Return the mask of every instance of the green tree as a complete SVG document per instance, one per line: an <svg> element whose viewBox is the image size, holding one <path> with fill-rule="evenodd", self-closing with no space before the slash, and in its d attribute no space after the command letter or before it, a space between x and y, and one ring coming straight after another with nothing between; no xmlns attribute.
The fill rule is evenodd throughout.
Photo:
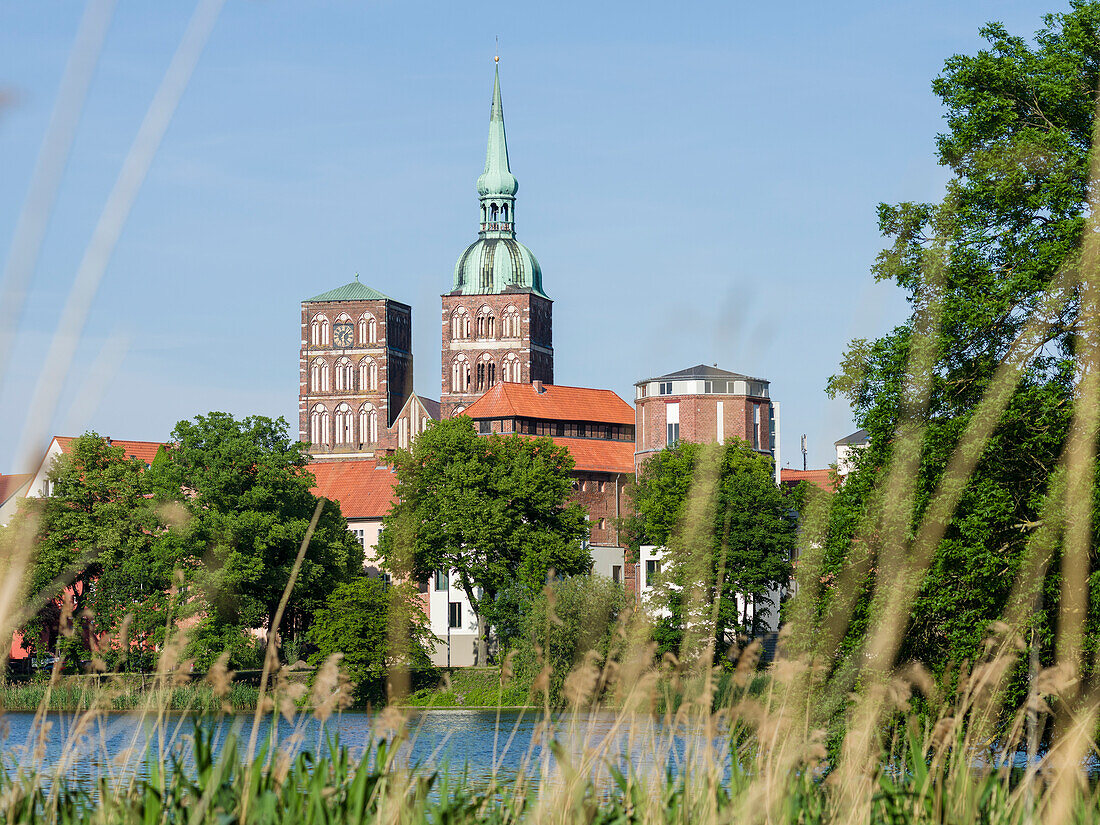
<svg viewBox="0 0 1100 825"><path fill-rule="evenodd" d="M166 530L149 497L144 464L91 431L69 443L68 451L59 455L46 472L51 495L22 499L14 530L30 524L34 534L33 553L27 585L30 595L42 594L50 600L23 629L26 642L34 648L40 637L48 639L48 650L57 645L62 589L66 585L79 631L66 646L72 648L73 657L79 659L88 649L86 643L92 634L115 632L129 614L129 638L150 645L160 644L163 634L174 560L158 541Z"/></svg>
<svg viewBox="0 0 1100 825"><path fill-rule="evenodd" d="M249 651L247 630L270 626L318 500L311 490L315 478L307 471L304 445L289 439L286 421L253 416L238 420L226 413L214 412L178 423L172 433L172 447L159 455L149 474L159 500L180 502L189 516L184 527L171 538L199 597L191 601L192 609L203 618L193 633L200 665L230 648L236 665ZM336 503L325 503L279 629L287 639L307 629L313 615L335 588L360 573L363 563L363 549L349 531Z"/></svg>
<svg viewBox="0 0 1100 825"><path fill-rule="evenodd" d="M1073 359L1079 307L1077 291L1059 284L1062 273L1075 272L1089 194L1088 171L1100 60L1100 4L1074 0L1068 13L1048 15L1033 42L1010 34L997 22L980 30L989 46L975 54L952 56L932 86L946 107L947 131L937 137L938 158L952 173L943 202L879 205L879 227L890 243L872 269L876 280L894 281L906 293L913 310L909 320L878 341L854 340L828 390L847 399L871 438L856 471L834 501L827 541L827 575L840 569L889 469L900 426L926 426L920 453L913 524L924 514L961 436L1029 319L1046 322L1030 347L1023 374L957 506L917 597L900 655L937 666L974 657L991 622L1002 615L1028 541L1037 527L1052 471L1065 444L1076 390ZM934 355L930 371L914 378L930 382L927 410L912 405L906 366L918 340L922 313L941 314L931 340ZM846 645L857 645L868 616L864 598ZM1051 616L1039 614L1037 628L1049 649ZM1046 588L1056 589L1052 573Z"/></svg>
<svg viewBox="0 0 1100 825"><path fill-rule="evenodd" d="M644 464L635 484L627 488L634 514L625 520L624 532L633 551L644 544L666 547L663 583L659 597L671 615L658 621L654 633L663 650L680 650L687 621L685 595L692 584L704 586L702 602L716 607L714 634L718 644L716 654L723 654L738 632L756 635L761 620L779 610L773 594L790 580L799 499L776 486L772 459L755 451L747 442L732 438L719 447L682 441L657 453ZM704 450L720 449L713 502L703 509L709 522L701 526L703 562L698 557L699 546L685 536L692 527L686 524L688 503Z"/></svg>
<svg viewBox="0 0 1100 825"><path fill-rule="evenodd" d="M570 672L592 651L604 662L612 651L616 625L625 605L625 594L622 586L605 577L594 575L580 575L552 581L537 595L523 620L523 632L517 641L516 671L527 681L533 681L546 664L551 668L548 688L551 701L556 704L564 700L563 687Z"/></svg>
<svg viewBox="0 0 1100 825"><path fill-rule="evenodd" d="M550 569L564 575L587 572L592 562L581 542L587 534L585 511L568 500L572 487L571 471L575 465L567 449L549 439L494 435L480 437L469 418L460 417L435 423L416 439L410 451L398 451L394 457L397 504L385 518L378 548L389 570L424 582L437 570L452 570L479 620L479 662L486 662L487 615L501 590L520 581L534 593L543 587Z"/></svg>
<svg viewBox="0 0 1100 825"><path fill-rule="evenodd" d="M385 698L386 674L396 664L421 672L432 669L428 651L433 639L427 627L427 617L420 605L418 594L411 585L387 586L378 578L360 576L336 587L316 615L308 636L317 649L309 661L317 666L333 653L343 653L342 664L351 680L356 683L356 697L358 702L377 701Z"/></svg>

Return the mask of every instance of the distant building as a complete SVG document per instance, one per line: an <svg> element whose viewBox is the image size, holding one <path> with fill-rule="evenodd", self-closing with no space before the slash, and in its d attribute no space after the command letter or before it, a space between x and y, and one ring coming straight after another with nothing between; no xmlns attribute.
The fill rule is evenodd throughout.
<svg viewBox="0 0 1100 825"><path fill-rule="evenodd" d="M834 443L836 454L836 473L842 483L854 468L858 452L864 449L869 443L869 435L867 429L860 429Z"/></svg>
<svg viewBox="0 0 1100 825"><path fill-rule="evenodd" d="M649 456L680 440L702 443L720 443L733 436L747 441L759 452L771 454L776 443L773 409L768 381L713 367L699 365L690 368L636 382L636 410L637 440L635 463L639 469Z"/></svg>
<svg viewBox="0 0 1100 825"><path fill-rule="evenodd" d="M369 576L388 578L380 569L377 547L383 519L395 502L394 491L396 476L387 464L371 459L339 461L315 461L305 468L314 475L316 482L312 489L313 494L338 502L349 529L357 538L364 550L364 568Z"/></svg>
<svg viewBox="0 0 1100 825"><path fill-rule="evenodd" d="M26 474L12 474L6 475L0 474L0 527L7 525L18 509L18 502L27 494L35 474L28 473Z"/></svg>
<svg viewBox="0 0 1100 825"><path fill-rule="evenodd" d="M299 392L299 440L310 442L310 451L315 459L342 458L370 458L394 447L396 435L392 427L412 392L411 307L356 281L307 299L301 306L301 330Z"/></svg>

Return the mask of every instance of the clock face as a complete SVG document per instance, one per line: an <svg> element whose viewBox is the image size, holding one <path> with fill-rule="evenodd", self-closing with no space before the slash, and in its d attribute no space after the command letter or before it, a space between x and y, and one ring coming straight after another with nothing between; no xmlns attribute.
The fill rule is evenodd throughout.
<svg viewBox="0 0 1100 825"><path fill-rule="evenodd" d="M338 323L334 325L334 342L338 347L347 348L351 347L353 342L353 325L350 323Z"/></svg>

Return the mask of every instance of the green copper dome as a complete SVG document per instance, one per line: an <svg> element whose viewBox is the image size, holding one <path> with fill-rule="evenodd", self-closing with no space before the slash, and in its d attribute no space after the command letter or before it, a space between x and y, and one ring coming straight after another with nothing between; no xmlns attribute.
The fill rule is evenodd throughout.
<svg viewBox="0 0 1100 825"><path fill-rule="evenodd" d="M530 291L544 297L541 268L533 253L524 245L512 238L483 237L471 244L456 262L452 294L474 295L479 294L495 294L518 291Z"/></svg>
<svg viewBox="0 0 1100 825"><path fill-rule="evenodd" d="M515 238L515 196L520 185L510 170L499 81L499 68L495 74L485 168L477 182L480 205L480 224L478 240L471 244L459 258L455 267L452 294L475 295L521 291L534 293L544 297L541 268L533 253Z"/></svg>

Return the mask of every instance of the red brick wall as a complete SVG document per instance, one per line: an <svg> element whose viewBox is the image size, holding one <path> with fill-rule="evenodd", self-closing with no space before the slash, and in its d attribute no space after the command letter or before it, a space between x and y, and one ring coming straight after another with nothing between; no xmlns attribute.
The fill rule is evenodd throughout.
<svg viewBox="0 0 1100 825"><path fill-rule="evenodd" d="M514 293L495 295L442 295L441 418L449 418L457 407L467 407L485 391L476 389L476 365L483 356L490 358L495 366L495 381L503 380L503 361L510 354L516 355L520 366L520 381L525 384L537 380L553 384L552 304L550 300L528 293ZM460 353L467 357L471 375L470 392L458 393L452 391L452 363ZM503 313L510 306L520 313L520 338L503 338ZM470 319L470 337L466 339L452 339L452 317L462 306ZM478 312L484 307L491 309L495 320L495 329L492 337L478 338L477 321Z"/></svg>
<svg viewBox="0 0 1100 825"><path fill-rule="evenodd" d="M396 436L387 426L412 392L411 308L394 300L306 302L301 305L300 369L299 382L299 440L309 441L309 413L321 403L331 415L340 402L347 402L355 414L355 443L348 445L315 445L310 449L314 455L334 455L377 451L393 448ZM336 390L334 365L345 354L357 369L360 359L369 355L377 364L378 381L376 390ZM377 409L378 440L376 444L359 446L358 409L366 401ZM354 345L346 350L336 348L333 342L333 327L336 319L345 313L350 317L354 326ZM311 363L318 357L324 359L330 370L329 392L314 390L309 384ZM358 319L369 312L376 320L376 343L361 344L359 340ZM312 345L311 322L319 314L329 319L328 345Z"/></svg>
<svg viewBox="0 0 1100 825"><path fill-rule="evenodd" d="M640 467L646 458L665 447L667 442L667 423L666 408L669 403L679 402L679 440L713 444L717 439L718 402L722 401L723 439L735 437L752 442L753 430L753 405L760 404L760 451L770 451L769 429L770 401L766 398L714 394L650 396L636 400L636 466Z"/></svg>

